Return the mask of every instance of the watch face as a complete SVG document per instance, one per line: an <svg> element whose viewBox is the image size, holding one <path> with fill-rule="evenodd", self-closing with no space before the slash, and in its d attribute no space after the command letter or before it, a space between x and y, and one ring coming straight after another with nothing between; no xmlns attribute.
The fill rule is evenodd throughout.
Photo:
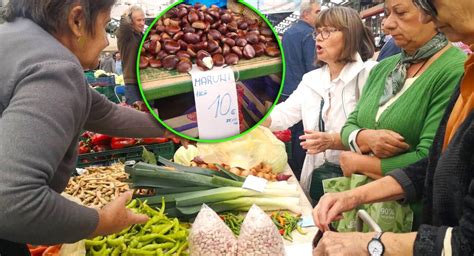
<svg viewBox="0 0 474 256"><path fill-rule="evenodd" d="M384 249L382 243L380 241L376 240L372 240L368 245L368 250L371 256L378 256L382 255Z"/></svg>

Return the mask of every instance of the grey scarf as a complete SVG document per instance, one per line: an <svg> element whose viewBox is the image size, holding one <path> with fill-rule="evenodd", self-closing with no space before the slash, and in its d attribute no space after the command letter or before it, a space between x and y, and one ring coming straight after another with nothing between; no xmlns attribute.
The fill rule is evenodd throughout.
<svg viewBox="0 0 474 256"><path fill-rule="evenodd" d="M407 71L411 65L425 61L430 58L446 46L449 42L443 33L439 33L435 36L428 42L420 48L412 55L408 55L405 50L402 49L401 53L401 57L399 62L395 68L388 76L385 83L385 87L384 92L379 102L380 106L384 105L402 89L405 83L407 76Z"/></svg>

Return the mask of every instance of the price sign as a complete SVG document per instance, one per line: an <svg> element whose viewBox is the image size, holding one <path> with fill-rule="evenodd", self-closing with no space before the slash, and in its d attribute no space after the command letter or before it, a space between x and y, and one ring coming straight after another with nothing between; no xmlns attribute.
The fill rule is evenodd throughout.
<svg viewBox="0 0 474 256"><path fill-rule="evenodd" d="M240 133L239 127L238 108L238 104L235 80L233 72L231 68L225 68L219 69L215 68L212 70L203 72L194 70L190 72L192 77L194 95L196 106L197 120L199 135L200 139L220 139L236 135Z"/></svg>

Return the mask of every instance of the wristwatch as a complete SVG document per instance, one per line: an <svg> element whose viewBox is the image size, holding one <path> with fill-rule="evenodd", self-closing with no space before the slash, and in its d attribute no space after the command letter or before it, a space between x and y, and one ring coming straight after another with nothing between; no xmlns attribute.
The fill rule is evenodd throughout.
<svg viewBox="0 0 474 256"><path fill-rule="evenodd" d="M383 254L385 249L383 244L381 240L381 236L383 235L383 232L377 232L373 238L369 242L367 248L370 256L382 256Z"/></svg>

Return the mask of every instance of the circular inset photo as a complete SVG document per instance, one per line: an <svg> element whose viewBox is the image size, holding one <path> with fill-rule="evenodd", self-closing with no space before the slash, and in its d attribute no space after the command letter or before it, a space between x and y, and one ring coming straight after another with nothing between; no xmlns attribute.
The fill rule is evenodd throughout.
<svg viewBox="0 0 474 256"><path fill-rule="evenodd" d="M275 104L281 91L284 74L284 68L280 41L267 19L251 6L233 1L227 1L225 5L208 5L197 3L176 3L154 20L143 38L137 64L137 70L141 92L144 100L159 122L176 134L191 140L203 142L218 142L233 139L257 126Z"/></svg>

